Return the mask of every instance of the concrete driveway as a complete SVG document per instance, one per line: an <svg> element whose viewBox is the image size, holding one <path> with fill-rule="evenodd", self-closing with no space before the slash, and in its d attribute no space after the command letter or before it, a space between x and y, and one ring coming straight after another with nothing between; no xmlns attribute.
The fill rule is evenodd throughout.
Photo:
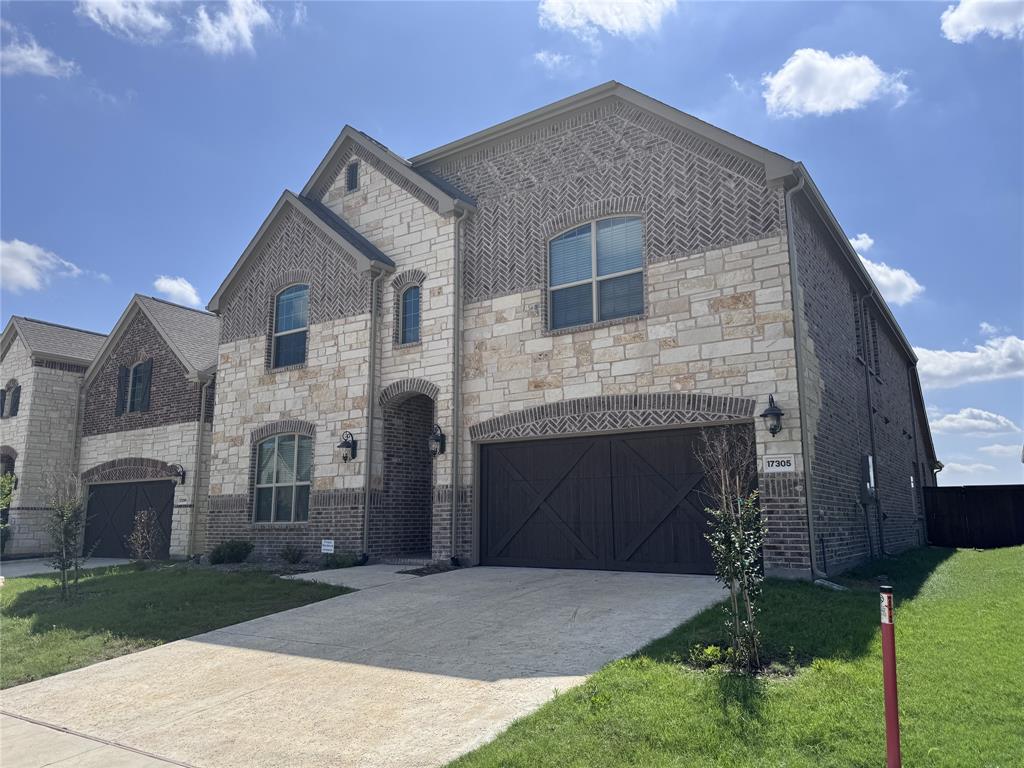
<svg viewBox="0 0 1024 768"><path fill-rule="evenodd" d="M153 757L203 767L315 766L437 766L491 739L505 727L616 658L627 655L723 596L711 577L657 574L508 568L472 568L421 578L402 580L225 628L4 691L0 696L2 711L94 739L91 748L124 745L123 765L149 765ZM20 728L19 754L32 755L31 729ZM5 750L3 766L13 768L17 756Z"/></svg>
<svg viewBox="0 0 1024 768"><path fill-rule="evenodd" d="M49 558L29 558L31 559L7 560L0 561L0 578L13 578L50 573L55 571ZM128 564L132 562L128 559L114 558L90 558L83 561L82 569L88 569Z"/></svg>

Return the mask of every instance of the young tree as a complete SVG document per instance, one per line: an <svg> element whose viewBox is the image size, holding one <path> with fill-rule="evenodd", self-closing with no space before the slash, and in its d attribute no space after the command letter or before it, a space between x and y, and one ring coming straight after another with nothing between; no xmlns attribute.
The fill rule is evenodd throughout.
<svg viewBox="0 0 1024 768"><path fill-rule="evenodd" d="M150 561L154 559L163 541L163 535L159 526L157 513L153 508L136 510L132 532L126 538L126 544L134 560L141 561Z"/></svg>
<svg viewBox="0 0 1024 768"><path fill-rule="evenodd" d="M717 577L729 590L726 612L735 668L750 672L761 667L760 637L756 619L763 578L762 545L765 532L754 487L756 480L756 456L753 427L730 426L705 429L697 455L706 477L705 493L711 503L705 510L710 519L706 538L710 545Z"/></svg>
<svg viewBox="0 0 1024 768"><path fill-rule="evenodd" d="M47 500L50 510L45 522L54 550L51 562L56 571L62 600L67 600L78 584L81 565L87 556L82 554L82 540L85 524L85 501L82 484L78 475L72 472L52 474L49 479Z"/></svg>

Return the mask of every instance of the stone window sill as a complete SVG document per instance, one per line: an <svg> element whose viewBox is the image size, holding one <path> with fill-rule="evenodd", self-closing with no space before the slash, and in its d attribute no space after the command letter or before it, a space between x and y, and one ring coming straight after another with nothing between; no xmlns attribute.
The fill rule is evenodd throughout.
<svg viewBox="0 0 1024 768"><path fill-rule="evenodd" d="M309 520L305 521L285 522L250 522L250 529L255 530L279 530L283 531L292 530L300 530L309 527Z"/></svg>
<svg viewBox="0 0 1024 768"><path fill-rule="evenodd" d="M400 350L407 350L417 348L422 346L422 341L417 341L413 342L404 343L394 342L393 349L397 351Z"/></svg>
<svg viewBox="0 0 1024 768"><path fill-rule="evenodd" d="M583 332L644 320L648 318L647 311L639 314L581 325L555 329L548 328L543 331L542 336L558 336L581 332Z"/></svg>
<svg viewBox="0 0 1024 768"><path fill-rule="evenodd" d="M275 367L266 367L266 373L271 374L276 374L307 368L307 362L303 362L287 366Z"/></svg>

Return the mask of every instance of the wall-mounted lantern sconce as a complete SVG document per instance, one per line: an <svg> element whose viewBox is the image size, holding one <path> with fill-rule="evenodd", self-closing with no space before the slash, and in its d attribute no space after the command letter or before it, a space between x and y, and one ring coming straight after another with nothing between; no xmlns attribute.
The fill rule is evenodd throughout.
<svg viewBox="0 0 1024 768"><path fill-rule="evenodd" d="M173 476L178 478L177 485L183 485L185 481L186 471L181 464L170 464L169 468Z"/></svg>
<svg viewBox="0 0 1024 768"><path fill-rule="evenodd" d="M765 422L771 435L775 437L782 429L781 421L784 413L776 404L773 395L769 395L769 405L761 415Z"/></svg>
<svg viewBox="0 0 1024 768"><path fill-rule="evenodd" d="M445 453L446 447L446 438L439 425L435 424L428 440L428 445L431 457L435 457Z"/></svg>
<svg viewBox="0 0 1024 768"><path fill-rule="evenodd" d="M349 431L344 431L341 440L337 447L341 449L341 458L344 464L357 457L357 441Z"/></svg>

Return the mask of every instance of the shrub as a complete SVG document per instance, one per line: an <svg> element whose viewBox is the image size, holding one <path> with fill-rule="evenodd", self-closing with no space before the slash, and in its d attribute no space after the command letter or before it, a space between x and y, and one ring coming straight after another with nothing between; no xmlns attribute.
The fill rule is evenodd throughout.
<svg viewBox="0 0 1024 768"><path fill-rule="evenodd" d="M703 645L697 644L692 647L689 654L689 664L695 667L705 669L725 665L733 666L735 659L735 653L733 648L725 648L715 645Z"/></svg>
<svg viewBox="0 0 1024 768"><path fill-rule="evenodd" d="M324 569L335 569L352 567L360 564L360 557L351 553L334 553L323 555L322 565Z"/></svg>
<svg viewBox="0 0 1024 768"><path fill-rule="evenodd" d="M245 561L254 549L254 545L250 542L238 540L229 540L215 546L208 557L211 564L232 563L240 563Z"/></svg>
<svg viewBox="0 0 1024 768"><path fill-rule="evenodd" d="M292 544L288 544L283 547L279 553L279 557L287 563L292 564L296 564L302 561L304 554L303 548Z"/></svg>
<svg viewBox="0 0 1024 768"><path fill-rule="evenodd" d="M126 544L133 560L145 561L154 560L163 540L163 535L160 529L157 514L153 508L136 510L132 532L126 538Z"/></svg>

